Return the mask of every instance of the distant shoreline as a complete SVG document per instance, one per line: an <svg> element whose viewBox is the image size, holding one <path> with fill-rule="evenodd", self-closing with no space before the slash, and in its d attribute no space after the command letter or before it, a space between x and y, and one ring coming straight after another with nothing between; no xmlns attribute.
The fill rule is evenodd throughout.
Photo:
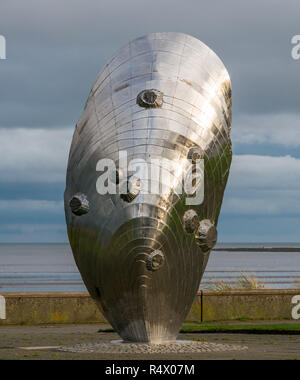
<svg viewBox="0 0 300 380"><path fill-rule="evenodd" d="M300 247L266 247L263 246L261 247L218 247L213 249L213 251L225 252L300 252Z"/></svg>
<svg viewBox="0 0 300 380"><path fill-rule="evenodd" d="M242 243L224 243L219 243L212 251L219 252L273 252L300 253L300 243L291 243L292 246L289 246L290 243L282 243L281 242L282 246L277 245L278 243L267 242L265 243L252 244ZM7 247L12 248L16 247L21 248L26 247L28 250L28 247L32 247L36 248L41 247L67 247L69 253L71 254L71 248L69 243L59 243L55 242L49 243L4 243L0 242L0 246L1 250ZM266 244L261 246L257 244Z"/></svg>

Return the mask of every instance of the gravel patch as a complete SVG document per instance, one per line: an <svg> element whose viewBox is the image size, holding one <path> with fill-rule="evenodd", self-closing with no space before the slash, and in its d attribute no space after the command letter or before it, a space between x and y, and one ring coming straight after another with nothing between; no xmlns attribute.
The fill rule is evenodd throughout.
<svg viewBox="0 0 300 380"><path fill-rule="evenodd" d="M72 347L60 347L59 351L78 353L89 353L122 354L120 353L129 354L146 354L169 353L200 353L217 352L240 351L248 350L248 347L239 345L210 343L206 342L195 342L187 341L187 343L179 342L164 344L131 343L106 342L104 341L100 343L79 344Z"/></svg>

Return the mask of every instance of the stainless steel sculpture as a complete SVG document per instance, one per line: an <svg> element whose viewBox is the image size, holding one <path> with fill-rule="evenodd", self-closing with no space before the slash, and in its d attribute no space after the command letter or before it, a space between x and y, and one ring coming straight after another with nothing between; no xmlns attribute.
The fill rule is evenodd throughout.
<svg viewBox="0 0 300 380"><path fill-rule="evenodd" d="M76 127L69 157L65 198L65 209L69 238L76 262L87 288L110 323L125 341L160 343L176 340L178 332L190 309L198 289L210 252L217 240L217 224L232 157L230 136L231 114L231 86L229 76L223 64L213 51L197 39L181 33L154 33L135 40L121 49L103 69L92 88L82 116ZM141 190L145 178L138 177L132 182L122 169L119 160L119 151L127 151L128 160L135 159L165 158L175 162L178 169L185 173L189 162L195 163L198 158L204 160L204 201L200 204L188 205L186 193L177 193L176 179L165 194L144 194ZM112 159L118 167L112 180L118 186L125 181L126 187L125 194L100 194L95 190L100 173L96 172L99 160Z"/></svg>

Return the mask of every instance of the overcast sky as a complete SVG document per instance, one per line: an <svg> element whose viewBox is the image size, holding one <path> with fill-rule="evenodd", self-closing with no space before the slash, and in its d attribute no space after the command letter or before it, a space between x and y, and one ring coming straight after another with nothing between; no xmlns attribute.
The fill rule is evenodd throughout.
<svg viewBox="0 0 300 380"><path fill-rule="evenodd" d="M266 0L262 1L218 0L147 0L0 0L0 35L5 36L7 44L7 60L0 60L0 242L67 242L63 206L64 183L68 152L74 127L81 114L90 89L98 73L116 50L134 38L153 32L173 31L187 33L203 41L219 55L230 73L233 90L233 120L232 131L234 158L219 225L219 242L300 242L300 62L291 58L291 38L300 33L300 0Z"/></svg>

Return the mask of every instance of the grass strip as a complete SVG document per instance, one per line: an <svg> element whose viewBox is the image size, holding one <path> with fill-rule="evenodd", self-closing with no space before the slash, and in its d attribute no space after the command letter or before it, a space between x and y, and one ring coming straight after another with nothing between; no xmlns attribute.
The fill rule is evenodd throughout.
<svg viewBox="0 0 300 380"><path fill-rule="evenodd" d="M256 334L260 334L289 335L300 335L300 323L290 324L281 323L273 324L204 324L188 324L182 326L181 333L223 333Z"/></svg>
<svg viewBox="0 0 300 380"><path fill-rule="evenodd" d="M201 324L184 324L181 329L179 333L228 333L232 334L236 333L241 334L255 334L290 335L300 335L300 323L291 324L283 323L278 323L274 324L270 323L266 324L221 324L203 323ZM105 328L98 331L100 333L111 333L116 332L111 328Z"/></svg>

